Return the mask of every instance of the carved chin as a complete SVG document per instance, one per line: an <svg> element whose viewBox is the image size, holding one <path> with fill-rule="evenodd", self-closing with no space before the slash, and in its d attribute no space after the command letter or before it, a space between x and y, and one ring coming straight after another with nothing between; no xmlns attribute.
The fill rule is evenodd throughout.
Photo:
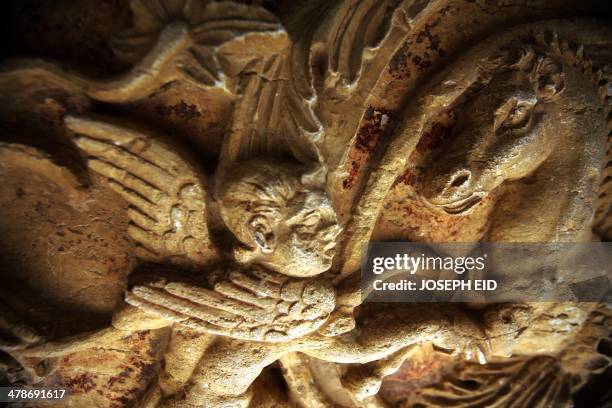
<svg viewBox="0 0 612 408"><path fill-rule="evenodd" d="M329 260L331 263L331 261L335 255L336 251L336 247L335 242L326 245L323 249L323 257L325 260Z"/></svg>
<svg viewBox="0 0 612 408"><path fill-rule="evenodd" d="M335 254L329 254L327 252L323 253L318 261L318 265L320 266L320 273L324 272L331 267L332 263L333 255Z"/></svg>

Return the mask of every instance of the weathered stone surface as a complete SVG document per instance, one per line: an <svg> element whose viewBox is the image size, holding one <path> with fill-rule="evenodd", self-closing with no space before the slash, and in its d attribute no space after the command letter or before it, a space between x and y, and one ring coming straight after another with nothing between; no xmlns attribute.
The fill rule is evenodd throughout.
<svg viewBox="0 0 612 408"><path fill-rule="evenodd" d="M542 0L468 0L258 1L250 2L179 0L89 1L6 1L6 55L0 63L0 234L0 385L68 388L71 395L57 406L233 407L558 406L609 404L611 324L609 308L596 303L470 304L362 304L358 276L364 242L391 240L426 242L571 242L608 241L612 234L610 78L612 14L608 1Z"/></svg>

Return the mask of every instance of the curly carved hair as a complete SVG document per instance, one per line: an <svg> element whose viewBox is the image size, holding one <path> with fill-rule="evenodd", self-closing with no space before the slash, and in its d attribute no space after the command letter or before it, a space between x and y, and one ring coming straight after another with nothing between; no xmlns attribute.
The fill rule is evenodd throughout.
<svg viewBox="0 0 612 408"><path fill-rule="evenodd" d="M558 97L565 87L565 76L561 64L557 63L546 53L540 54L535 51L533 47L529 46L521 46L504 50L504 55L501 59L497 57L497 63L504 65L508 68L513 69L517 69L524 72L528 75L534 91L538 99L546 103L551 101Z"/></svg>

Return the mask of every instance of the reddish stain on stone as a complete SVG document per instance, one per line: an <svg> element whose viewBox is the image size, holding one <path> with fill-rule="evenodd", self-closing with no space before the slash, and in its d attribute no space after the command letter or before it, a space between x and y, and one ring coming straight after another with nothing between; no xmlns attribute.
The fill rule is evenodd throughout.
<svg viewBox="0 0 612 408"><path fill-rule="evenodd" d="M407 40L398 50L391 59L389 63L389 73L395 80L406 79L411 76L411 73L407 63L412 55L409 51L413 42Z"/></svg>
<svg viewBox="0 0 612 408"><path fill-rule="evenodd" d="M96 385L91 374L87 373L83 373L70 378L65 380L61 382L61 386L70 389L72 394L86 393L92 390Z"/></svg>
<svg viewBox="0 0 612 408"><path fill-rule="evenodd" d="M202 116L196 105L192 104L188 104L182 101L175 105L168 106L162 105L157 106L156 109L157 113L161 116L168 116L173 114L177 116L182 119L188 120L196 118Z"/></svg>
<svg viewBox="0 0 612 408"><path fill-rule="evenodd" d="M384 132L386 123L390 120L392 112L390 110L382 108L375 108L370 106L365 111L362 124L358 130L354 144L348 156L349 162L348 175L342 183L343 189L349 189L353 187L358 177L363 164L367 161L371 153L377 146Z"/></svg>
<svg viewBox="0 0 612 408"><path fill-rule="evenodd" d="M446 135L447 135L450 128L440 123L435 123L428 132L427 132L422 136L417 145L416 148L419 153L424 153L432 150L439 146Z"/></svg>
<svg viewBox="0 0 612 408"><path fill-rule="evenodd" d="M402 184L411 186L415 185L416 181L416 176L411 170L407 170L407 171L396 179L393 184L392 187L396 187L397 185Z"/></svg>

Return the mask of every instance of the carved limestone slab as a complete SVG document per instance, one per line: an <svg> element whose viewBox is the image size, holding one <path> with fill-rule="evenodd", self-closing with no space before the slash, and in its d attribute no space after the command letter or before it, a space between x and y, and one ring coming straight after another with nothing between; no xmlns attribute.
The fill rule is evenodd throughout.
<svg viewBox="0 0 612 408"><path fill-rule="evenodd" d="M368 407L603 406L610 404L611 312L605 303L435 304L362 304L359 277L363 245L372 240L435 243L609 241L612 236L611 64L612 11L606 1L403 0L273 1L137 0L106 2L8 2L7 56L0 61L0 202L4 211L0 221L0 386L67 389L68 399L49 406L148 407Z"/></svg>

